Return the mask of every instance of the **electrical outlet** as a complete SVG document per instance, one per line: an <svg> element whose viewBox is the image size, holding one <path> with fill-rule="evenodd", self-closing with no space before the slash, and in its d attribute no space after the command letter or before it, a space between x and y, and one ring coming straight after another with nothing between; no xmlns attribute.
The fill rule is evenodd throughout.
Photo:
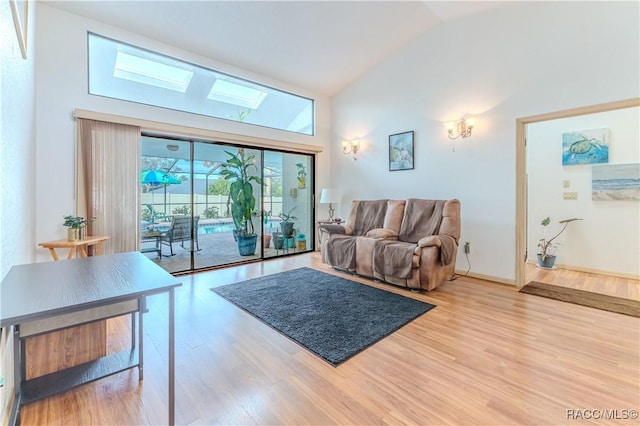
<svg viewBox="0 0 640 426"><path fill-rule="evenodd" d="M465 241L464 250L465 254L470 254L471 252L470 243L468 240L466 243Z"/></svg>

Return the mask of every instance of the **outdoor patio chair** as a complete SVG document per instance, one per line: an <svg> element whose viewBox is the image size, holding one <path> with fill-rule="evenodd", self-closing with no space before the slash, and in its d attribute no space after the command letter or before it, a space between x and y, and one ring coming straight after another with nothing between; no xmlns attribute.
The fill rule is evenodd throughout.
<svg viewBox="0 0 640 426"><path fill-rule="evenodd" d="M156 219L163 220L168 220L171 218L162 212L159 212L155 211L155 210L151 204L146 204L146 206L150 213L151 217L150 223L152 224L155 223Z"/></svg>
<svg viewBox="0 0 640 426"><path fill-rule="evenodd" d="M171 256L176 255L173 251L173 243L180 242L183 249L184 247L184 242L192 240L191 231L191 216L174 216L168 230L161 235L160 240L161 244L170 246ZM196 251L200 251L198 239L198 232L197 232L199 220L199 215L193 218L196 231L194 234L195 240Z"/></svg>

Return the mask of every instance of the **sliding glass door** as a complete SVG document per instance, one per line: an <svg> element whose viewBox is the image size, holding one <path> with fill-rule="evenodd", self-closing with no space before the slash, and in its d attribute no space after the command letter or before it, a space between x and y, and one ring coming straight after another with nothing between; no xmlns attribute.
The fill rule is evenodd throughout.
<svg viewBox="0 0 640 426"><path fill-rule="evenodd" d="M312 250L314 234L312 205L313 193L313 156L269 151L265 151L264 183L263 215L264 231L263 241L265 248L264 257L274 257L296 252Z"/></svg>
<svg viewBox="0 0 640 426"><path fill-rule="evenodd" d="M141 250L169 272L180 272L289 255L313 250L313 156L203 141L181 140L142 136L142 163ZM184 222L188 222L187 229L176 231L180 224L185 227Z"/></svg>

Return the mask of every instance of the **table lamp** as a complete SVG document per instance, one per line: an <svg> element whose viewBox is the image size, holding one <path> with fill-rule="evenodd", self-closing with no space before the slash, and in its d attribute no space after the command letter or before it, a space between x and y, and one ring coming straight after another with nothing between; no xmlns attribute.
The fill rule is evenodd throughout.
<svg viewBox="0 0 640 426"><path fill-rule="evenodd" d="M323 204L329 204L329 221L332 221L334 212L333 203L339 203L341 198L341 194L340 190L332 188L323 188L321 192L320 203Z"/></svg>

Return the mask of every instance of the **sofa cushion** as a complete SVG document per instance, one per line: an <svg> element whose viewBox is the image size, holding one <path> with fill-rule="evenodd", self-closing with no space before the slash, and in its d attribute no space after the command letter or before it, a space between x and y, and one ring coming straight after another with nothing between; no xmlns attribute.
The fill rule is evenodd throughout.
<svg viewBox="0 0 640 426"><path fill-rule="evenodd" d="M376 228L381 228L383 225L387 207L387 200L376 200L372 201L359 201L356 207L356 213L355 220L353 224L353 235L364 235L369 231Z"/></svg>
<svg viewBox="0 0 640 426"><path fill-rule="evenodd" d="M422 238L428 236L438 234L442 218L442 213L446 200L436 200L408 199L405 206L403 219L399 234L399 240L402 241L416 243Z"/></svg>
<svg viewBox="0 0 640 426"><path fill-rule="evenodd" d="M412 269L418 267L419 257L414 255L415 244L402 242L394 242L382 241L376 243L373 252L373 267L374 273L380 274L384 276L391 276L404 279L410 278L412 273Z"/></svg>
<svg viewBox="0 0 640 426"><path fill-rule="evenodd" d="M352 270L355 269L356 259L356 238L358 237L339 234L333 234L326 243L325 260L331 265L335 267Z"/></svg>
<svg viewBox="0 0 640 426"><path fill-rule="evenodd" d="M403 218L406 201L404 200L388 200L387 205L386 211L384 219L383 228L393 231L397 234L399 233L401 225Z"/></svg>

